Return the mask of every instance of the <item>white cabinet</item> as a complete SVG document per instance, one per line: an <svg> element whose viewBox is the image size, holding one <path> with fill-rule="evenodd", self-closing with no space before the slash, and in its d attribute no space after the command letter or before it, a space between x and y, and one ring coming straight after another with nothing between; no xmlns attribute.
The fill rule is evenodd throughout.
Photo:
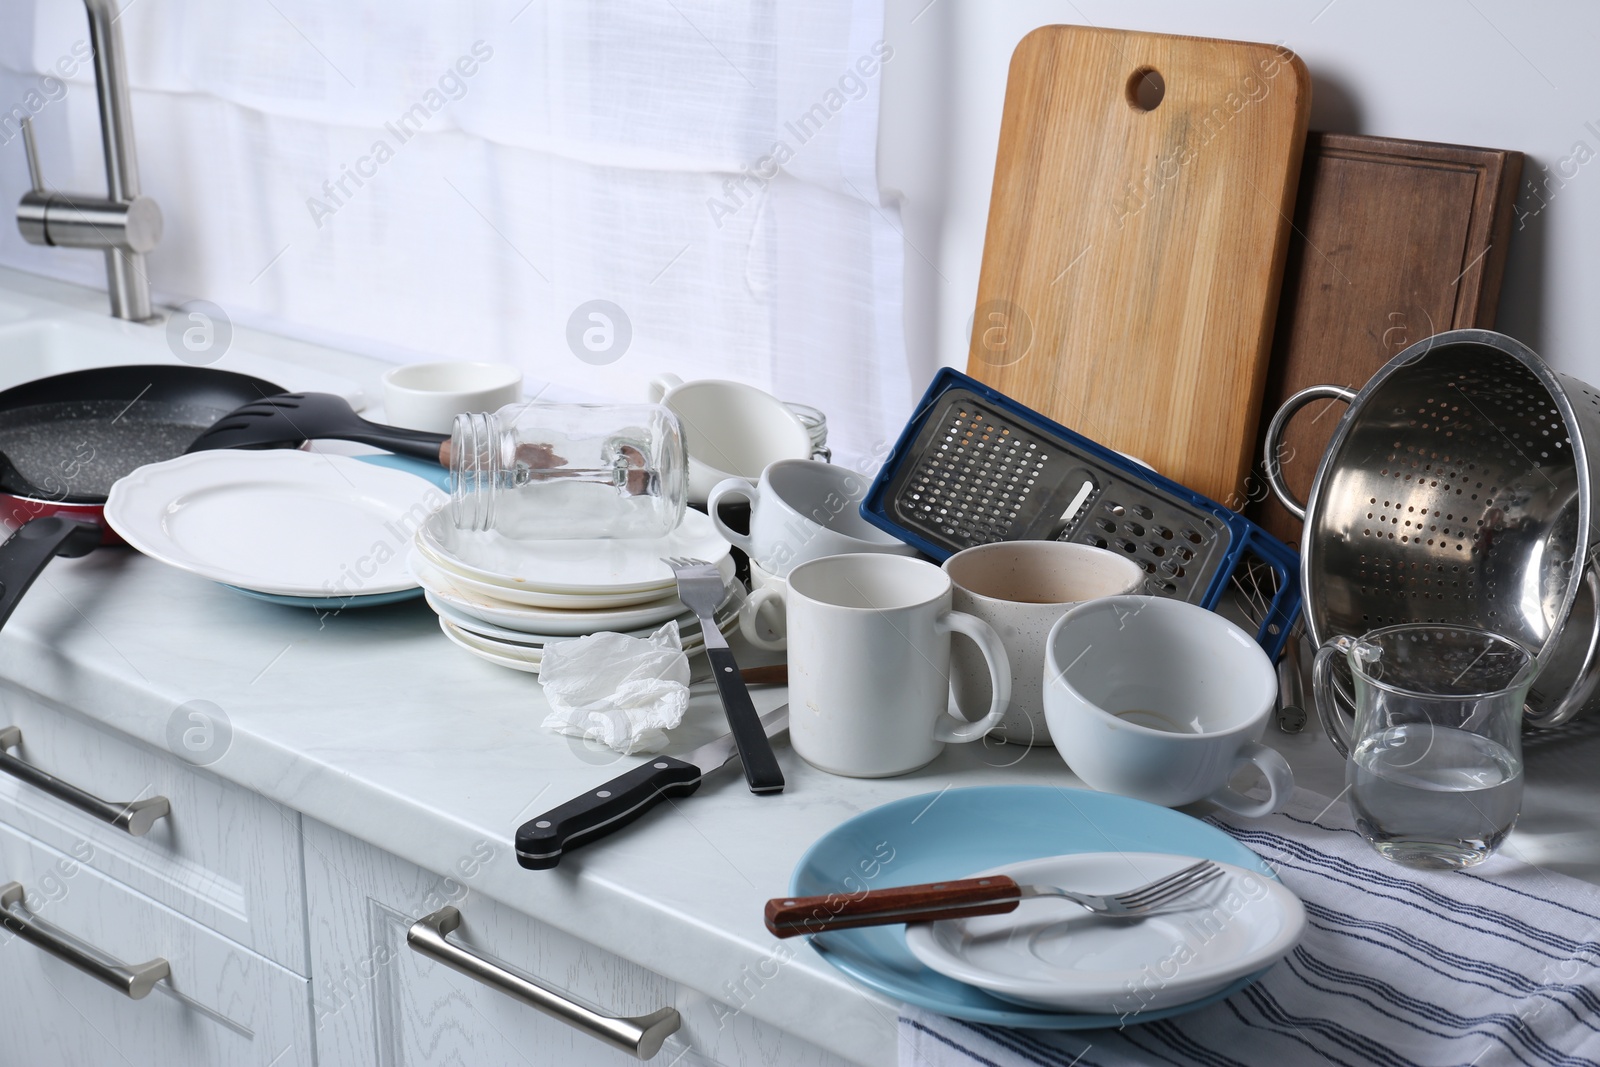
<svg viewBox="0 0 1600 1067"><path fill-rule="evenodd" d="M654 1062L681 1067L709 1064L780 1064L798 1067L843 1067L843 1062L801 1039L736 1015L702 995L469 890L470 873L437 876L306 818L304 826L314 1016L319 1067L428 1067L461 1064L511 1064L559 1067L637 1063L632 1057L483 983L422 955L407 944L407 930L420 918L449 905L459 909L463 921L448 939L473 953L523 973L575 1001L606 1014L637 1017L673 1007L681 1014L681 1028L667 1040ZM489 842L463 842L463 864L507 861Z"/></svg>
<svg viewBox="0 0 1600 1067"><path fill-rule="evenodd" d="M314 1064L307 981L86 866L74 855L51 848L0 822L0 884L19 883L25 895L21 903L10 903L0 939L0 1004L6 1004L6 1025L0 1039L0 1066L122 1064L134 1067L310 1067ZM40 930L52 945L74 938L91 952L129 965L166 960L171 977L136 1000L13 932L21 923Z"/></svg>
<svg viewBox="0 0 1600 1067"><path fill-rule="evenodd" d="M0 820L299 974L306 972L298 814L176 758L93 723L8 682L0 682L0 728L16 727L22 742L7 755L99 798L119 803L156 796L168 798L172 809L142 836L134 837L8 773L0 773Z"/></svg>

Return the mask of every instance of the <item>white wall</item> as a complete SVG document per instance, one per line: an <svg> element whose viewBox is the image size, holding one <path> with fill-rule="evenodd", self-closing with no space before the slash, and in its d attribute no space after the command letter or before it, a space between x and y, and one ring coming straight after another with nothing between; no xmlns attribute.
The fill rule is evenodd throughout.
<svg viewBox="0 0 1600 1067"><path fill-rule="evenodd" d="M915 381L924 382L938 364L965 366L968 324L974 305L1009 56L1021 36L1041 24L1069 23L1286 44L1306 60L1314 81L1311 128L1519 150L1528 156L1500 307L1499 328L1533 347L1558 369L1600 384L1600 111L1600 4L1495 0L1244 0L1115 2L1104 0L889 0L887 26L896 59L886 67L880 150L880 182L902 193L907 259L907 338ZM1598 160L1560 167L1581 141ZM1549 177L1549 191L1535 198L1529 184Z"/></svg>

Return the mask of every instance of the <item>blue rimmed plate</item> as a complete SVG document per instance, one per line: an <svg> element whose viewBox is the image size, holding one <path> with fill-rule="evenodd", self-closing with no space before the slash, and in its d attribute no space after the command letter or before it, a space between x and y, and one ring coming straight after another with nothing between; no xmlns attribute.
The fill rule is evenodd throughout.
<svg viewBox="0 0 1600 1067"><path fill-rule="evenodd" d="M1274 878L1261 858L1222 831L1180 812L1120 796L1063 787L990 786L952 789L894 801L853 817L821 837L802 857L793 873L789 893L798 896L857 893L867 889L953 879L1019 861L1079 853L1164 853L1213 859ZM1103 1015L1027 1009L933 971L907 949L904 925L838 931L814 936L810 942L824 959L854 980L900 1001L959 1019L999 1026L1040 1029L1093 1029L1165 1018L1221 1001L1262 976L1264 968L1207 997L1161 1009L1126 1015Z"/></svg>

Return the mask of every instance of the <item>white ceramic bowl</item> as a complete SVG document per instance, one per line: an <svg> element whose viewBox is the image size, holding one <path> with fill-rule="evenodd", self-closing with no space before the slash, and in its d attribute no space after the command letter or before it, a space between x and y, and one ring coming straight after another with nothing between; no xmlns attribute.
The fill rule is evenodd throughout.
<svg viewBox="0 0 1600 1067"><path fill-rule="evenodd" d="M503 364L446 361L405 365L393 368L384 374L382 380L385 415L388 425L440 433L451 433L456 414L472 412L493 412L522 398L523 372L518 368Z"/></svg>
<svg viewBox="0 0 1600 1067"><path fill-rule="evenodd" d="M769 464L786 459L809 459L813 451L812 437L802 419L771 394L743 383L711 379L684 382L667 374L650 383L649 397L677 414L683 426L685 447L689 458L689 502L704 505L713 487L732 476L756 482Z"/></svg>

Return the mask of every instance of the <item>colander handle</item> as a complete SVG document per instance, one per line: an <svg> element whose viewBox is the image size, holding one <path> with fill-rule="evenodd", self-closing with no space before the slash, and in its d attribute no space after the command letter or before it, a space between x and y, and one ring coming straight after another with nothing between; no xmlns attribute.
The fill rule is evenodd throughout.
<svg viewBox="0 0 1600 1067"><path fill-rule="evenodd" d="M1295 499L1282 477L1280 458L1282 451L1281 439L1289 421L1304 405L1317 400L1338 400L1350 404L1357 395L1356 391L1343 387L1329 384L1309 387L1298 392L1286 400L1271 419L1266 434L1263 457L1265 475L1274 494L1287 510L1298 519L1305 519L1305 505Z"/></svg>

